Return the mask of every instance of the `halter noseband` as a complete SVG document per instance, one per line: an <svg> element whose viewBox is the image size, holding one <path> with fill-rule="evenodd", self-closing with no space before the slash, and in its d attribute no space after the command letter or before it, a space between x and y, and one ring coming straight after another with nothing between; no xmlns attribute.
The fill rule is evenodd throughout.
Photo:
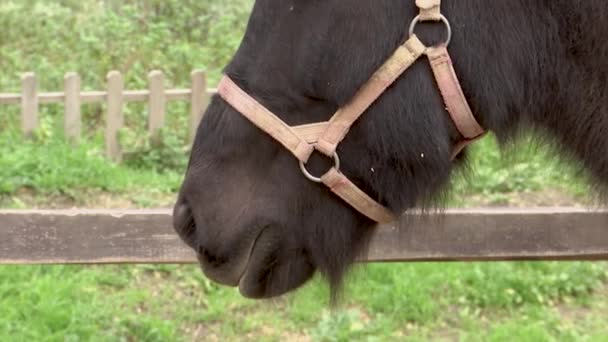
<svg viewBox="0 0 608 342"><path fill-rule="evenodd" d="M485 132L476 120L465 98L454 70L447 48L451 38L451 29L448 21L440 12L440 0L415 0L420 13L412 22L409 32L409 39L395 50L392 56L384 63L358 91L350 102L336 112L329 121L296 126L289 126L283 121L240 88L227 76L223 77L218 87L218 94L235 109L260 129L264 131L280 143L299 160L302 172L309 180L326 185L333 192L354 208L376 222L387 223L395 220L397 216L366 194L340 172L340 162L336 149L340 142L346 137L350 128L378 97L406 70L423 55L427 56L446 107L455 125L464 138L454 146L452 159L456 157L465 146L483 136ZM442 21L447 27L448 37L445 43L434 47L426 47L414 33L415 25L421 21ZM314 177L306 170L305 166L314 149L334 159L335 166L320 178Z"/></svg>

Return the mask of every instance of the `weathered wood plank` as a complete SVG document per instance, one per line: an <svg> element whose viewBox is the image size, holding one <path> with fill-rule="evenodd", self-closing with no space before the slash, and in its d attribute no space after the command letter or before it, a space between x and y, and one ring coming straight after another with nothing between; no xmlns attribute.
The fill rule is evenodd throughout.
<svg viewBox="0 0 608 342"><path fill-rule="evenodd" d="M192 89L167 89L165 92L165 97L167 101L190 101L192 94ZM97 103L106 101L107 93L106 91L82 91L80 94L80 99L82 103ZM143 102L148 101L149 95L149 90L124 90L123 97L125 102ZM43 104L60 103L65 101L65 93L61 92L51 92L49 93L41 93L38 95L39 103ZM0 105L19 104L21 103L22 94L12 93L0 93ZM208 97L214 93L212 90L208 90Z"/></svg>
<svg viewBox="0 0 608 342"><path fill-rule="evenodd" d="M81 93L81 100L83 104L106 102L107 98L107 91L84 91L82 92Z"/></svg>
<svg viewBox="0 0 608 342"><path fill-rule="evenodd" d="M61 103L65 101L65 93L63 92L50 92L46 93L39 93L38 95L38 99L40 104L48 104Z"/></svg>
<svg viewBox="0 0 608 342"><path fill-rule="evenodd" d="M171 229L170 211L144 211L140 212L126 211L0 211L0 263L9 264L16 264L129 263L174 263L191 262L193 258L191 252L187 250Z"/></svg>
<svg viewBox="0 0 608 342"><path fill-rule="evenodd" d="M22 132L25 137L31 137L36 129L38 128L39 122L38 114L39 108L38 91L38 87L36 75L32 72L28 72L22 76L21 110Z"/></svg>
<svg viewBox="0 0 608 342"><path fill-rule="evenodd" d="M124 82L121 73L112 70L107 77L108 90L107 91L107 105L106 128L105 132L106 154L108 158L116 162L120 162L122 159L122 149L119 140L119 132L123 126L124 119L123 116L123 106L124 100L123 96Z"/></svg>
<svg viewBox="0 0 608 342"><path fill-rule="evenodd" d="M176 101L189 101L191 98L192 90L190 89L170 89L165 92L167 100Z"/></svg>
<svg viewBox="0 0 608 342"><path fill-rule="evenodd" d="M65 100L64 119L64 131L67 138L75 142L79 141L81 134L81 106L80 95L81 83L79 75L73 72L65 74L64 81Z"/></svg>
<svg viewBox="0 0 608 342"><path fill-rule="evenodd" d="M127 90L123 92L124 101L127 102L145 102L149 100L150 92L149 90Z"/></svg>
<svg viewBox="0 0 608 342"><path fill-rule="evenodd" d="M406 215L398 224L380 226L370 246L369 254L359 260L366 262L429 261L552 260L608 260L608 211L590 211L568 208L544 208L532 210L506 209L451 210L442 214L420 215ZM171 228L171 214L169 210L151 211L110 211L104 210L46 211L0 211L0 264L46 264L163 263L194 263L195 258L191 250L185 246Z"/></svg>
<svg viewBox="0 0 608 342"><path fill-rule="evenodd" d="M205 110L209 104L210 99L210 95L207 91L207 85L206 76L204 72L200 70L196 70L191 73L192 92L191 90L191 106L190 125L189 138L191 145L195 138L196 132Z"/></svg>
<svg viewBox="0 0 608 342"><path fill-rule="evenodd" d="M149 117L148 126L151 142L154 145L159 143L159 132L165 124L166 103L166 99L164 87L164 76L162 72L158 70L150 72L148 79L149 81Z"/></svg>
<svg viewBox="0 0 608 342"><path fill-rule="evenodd" d="M197 114L192 116L192 122L198 123L202 112L207 105L211 96L217 93L217 89L214 88L206 89L206 83L205 72L196 69L192 74L193 89L168 89L164 91L165 101L189 101L196 98L192 112ZM35 97L29 95L26 100L34 99L39 104L47 104L64 103L66 100L66 92L39 92L36 88ZM95 91L80 91L80 102L83 104L105 102L107 101L107 91L103 90ZM123 90L123 102L144 102L149 101L150 93L148 88L143 90ZM24 100L22 88L22 93L0 93L0 105L14 105L21 104ZM36 83L36 75L32 72L24 74L22 82L32 82L32 77ZM28 91L33 90L31 83L28 83Z"/></svg>
<svg viewBox="0 0 608 342"><path fill-rule="evenodd" d="M13 93L0 93L0 104L20 104L21 102L21 94Z"/></svg>

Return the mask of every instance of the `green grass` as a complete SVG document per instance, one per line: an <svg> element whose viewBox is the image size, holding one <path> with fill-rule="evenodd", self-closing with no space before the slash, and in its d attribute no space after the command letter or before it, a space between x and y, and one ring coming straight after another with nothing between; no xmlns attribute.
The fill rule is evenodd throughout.
<svg viewBox="0 0 608 342"><path fill-rule="evenodd" d="M318 341L383 340L405 337L427 340L459 336L468 341L486 340L501 341L518 336L527 341L552 340L580 341L583 337L597 342L608 336L604 329L608 307L607 292L594 295L608 276L608 265L600 263L558 262L539 262L535 263L411 264L378 264L357 266L339 307L331 312L327 301L328 289L319 278L296 293L277 300L257 302L245 300L233 289L219 287L204 278L196 266L106 266L90 267L76 266L28 267L0 266L0 340L22 339L52 341L75 340L92 340L111 341L132 339L150 341L182 340L187 341L198 334L224 340L258 339L279 340L286 337L306 336ZM579 315L576 321L567 321L567 313L576 311Z"/></svg>
<svg viewBox="0 0 608 342"><path fill-rule="evenodd" d="M183 170L159 170L129 167L108 162L104 156L103 145L100 141L85 141L77 146L61 139L51 139L42 143L36 140L25 140L14 134L5 133L0 135L0 197L0 205L23 208L25 199L20 197L25 193L40 197L56 198L59 196L68 199L77 204L85 202L89 199L91 193L104 193L127 198L139 206L155 205L154 199L176 192L182 179ZM182 155L181 160L186 160L186 154Z"/></svg>

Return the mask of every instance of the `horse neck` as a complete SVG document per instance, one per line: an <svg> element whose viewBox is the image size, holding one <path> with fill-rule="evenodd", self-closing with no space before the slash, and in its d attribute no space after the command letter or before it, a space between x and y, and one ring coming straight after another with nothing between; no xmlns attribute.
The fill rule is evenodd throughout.
<svg viewBox="0 0 608 342"><path fill-rule="evenodd" d="M476 15L470 17L471 24L463 26L460 38L455 38L452 46L455 64L463 79L463 87L475 112L486 127L493 131L502 142L507 141L523 129L532 128L548 137L563 156L572 157L599 183L608 188L608 41L604 38L608 28L608 2L597 0L577 2L562 0L553 0L545 3L538 2L500 1L493 2L492 6L482 5L475 7ZM470 0L470 4L481 2Z"/></svg>

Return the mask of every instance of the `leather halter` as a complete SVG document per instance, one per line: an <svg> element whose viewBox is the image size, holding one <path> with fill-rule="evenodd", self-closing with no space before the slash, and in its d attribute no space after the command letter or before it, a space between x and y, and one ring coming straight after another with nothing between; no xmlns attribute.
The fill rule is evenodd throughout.
<svg viewBox="0 0 608 342"><path fill-rule="evenodd" d="M329 121L291 127L240 88L227 76L223 77L218 87L218 93L223 99L255 125L279 142L300 161L300 167L308 179L326 185L334 193L367 217L379 223L387 223L395 220L397 216L365 193L340 172L338 155L336 151L338 145L347 135L350 128L357 120L395 80L422 56L426 55L431 66L437 84L449 114L463 138L453 149L452 159L456 157L465 146L483 136L485 132L476 120L465 98L454 70L447 48L451 35L451 29L447 20L440 12L441 0L416 0L416 4L420 10L420 14L414 19L410 28L410 36L358 91L352 100L334 114ZM434 47L426 47L413 32L416 24L420 21L441 21L448 27L448 38L445 43ZM305 165L315 149L334 159L336 165L320 178L315 178L306 171Z"/></svg>

